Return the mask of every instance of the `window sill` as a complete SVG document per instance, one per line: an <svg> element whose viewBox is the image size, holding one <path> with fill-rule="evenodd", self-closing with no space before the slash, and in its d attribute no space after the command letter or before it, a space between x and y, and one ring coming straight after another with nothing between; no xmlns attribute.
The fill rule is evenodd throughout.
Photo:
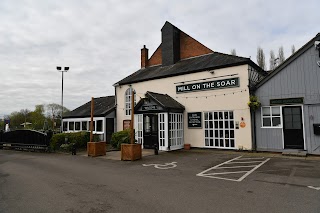
<svg viewBox="0 0 320 213"><path fill-rule="evenodd" d="M273 126L269 127L260 127L263 129L281 129L284 127L280 126Z"/></svg>

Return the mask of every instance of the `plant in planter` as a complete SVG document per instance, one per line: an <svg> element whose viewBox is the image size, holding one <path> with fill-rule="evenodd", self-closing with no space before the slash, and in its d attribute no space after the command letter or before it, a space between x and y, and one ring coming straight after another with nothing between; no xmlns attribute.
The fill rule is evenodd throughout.
<svg viewBox="0 0 320 213"><path fill-rule="evenodd" d="M119 150L120 150L121 146L122 143L129 144L130 142L130 131L129 129L125 129L127 130L120 131L113 134L112 135L111 142L110 142L113 148L115 148Z"/></svg>
<svg viewBox="0 0 320 213"><path fill-rule="evenodd" d="M130 143L131 135L130 129L126 129L126 130L121 131L113 134L111 140L111 144L114 148L121 149L121 160L132 160L130 161L141 159L142 155L141 144L134 143L132 144Z"/></svg>
<svg viewBox="0 0 320 213"><path fill-rule="evenodd" d="M250 102L249 100L248 105L252 111L254 111L258 109L261 105L261 104L258 100L257 96L251 95L250 96Z"/></svg>

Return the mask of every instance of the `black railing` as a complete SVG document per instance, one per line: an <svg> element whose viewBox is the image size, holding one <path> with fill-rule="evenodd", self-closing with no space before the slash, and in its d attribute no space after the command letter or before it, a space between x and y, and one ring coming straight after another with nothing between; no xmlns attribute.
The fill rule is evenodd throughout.
<svg viewBox="0 0 320 213"><path fill-rule="evenodd" d="M48 132L49 133L45 133L33 130L14 130L16 131L4 132L0 132L0 146L1 148L5 147L7 148L22 149L37 149L48 150L50 144L50 140L52 136L52 133Z"/></svg>

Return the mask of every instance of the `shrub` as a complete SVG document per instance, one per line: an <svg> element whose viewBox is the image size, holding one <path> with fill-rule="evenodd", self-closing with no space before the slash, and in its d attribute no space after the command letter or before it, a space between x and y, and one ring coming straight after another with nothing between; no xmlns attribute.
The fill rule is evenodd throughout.
<svg viewBox="0 0 320 213"><path fill-rule="evenodd" d="M90 132L86 132L84 131L82 132L68 133L64 133L54 134L51 139L50 144L51 149L53 150L57 150L62 149L66 151L70 151L71 149L71 145L70 148L68 146L71 144L75 144L76 148L84 148L87 146L87 142L89 142L90 138ZM99 137L99 135L94 135L93 140L95 142L100 140Z"/></svg>
<svg viewBox="0 0 320 213"><path fill-rule="evenodd" d="M129 144L130 142L130 130L126 129L127 130L120 131L113 134L112 135L111 140L110 144L111 142L112 147L119 149L120 149L122 143L126 143Z"/></svg>
<svg viewBox="0 0 320 213"><path fill-rule="evenodd" d="M59 134L54 134L51 139L50 144L51 149L54 151L59 149L61 145L65 143L65 140L67 133L61 133Z"/></svg>

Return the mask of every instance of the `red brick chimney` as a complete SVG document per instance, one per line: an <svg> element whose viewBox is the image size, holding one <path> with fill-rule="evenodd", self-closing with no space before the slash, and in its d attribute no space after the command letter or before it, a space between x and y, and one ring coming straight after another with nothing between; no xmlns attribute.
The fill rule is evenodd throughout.
<svg viewBox="0 0 320 213"><path fill-rule="evenodd" d="M141 68L147 68L148 66L148 50L145 45L144 45L142 49L141 50Z"/></svg>

